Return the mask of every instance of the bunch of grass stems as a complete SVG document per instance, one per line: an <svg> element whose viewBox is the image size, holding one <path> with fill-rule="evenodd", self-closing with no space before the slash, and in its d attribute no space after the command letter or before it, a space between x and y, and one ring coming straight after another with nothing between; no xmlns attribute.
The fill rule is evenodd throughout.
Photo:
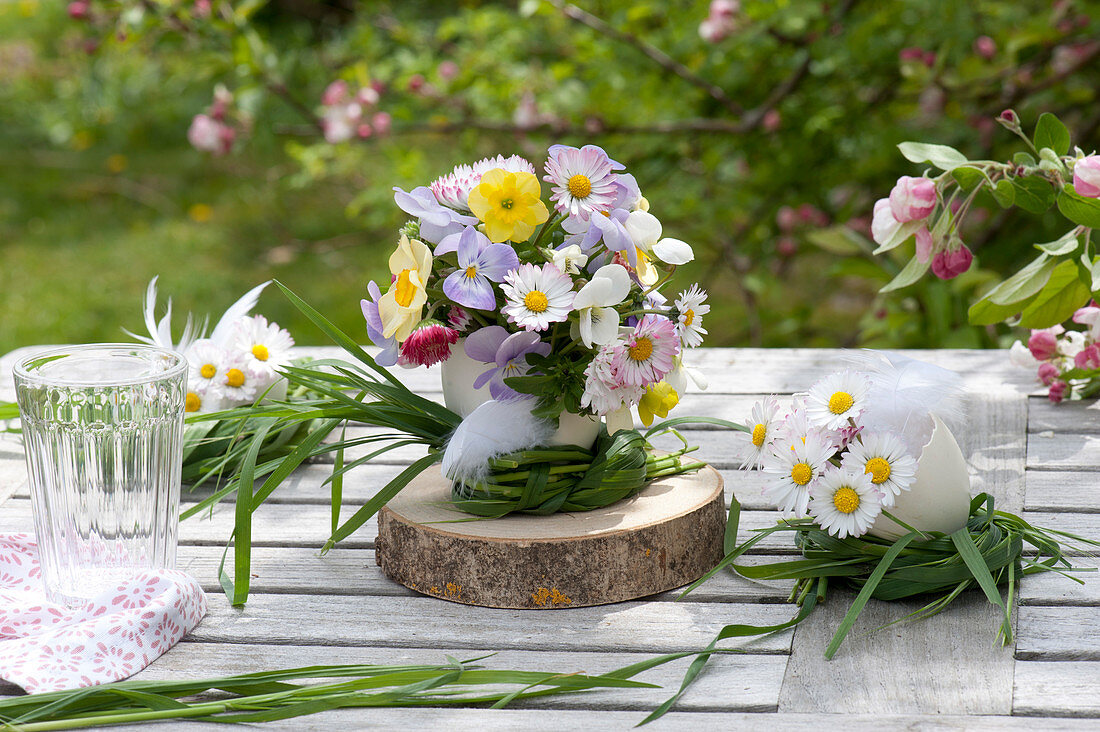
<svg viewBox="0 0 1100 732"><path fill-rule="evenodd" d="M600 688L656 688L651 684L632 680L633 676L656 665L688 654L672 654L649 661L645 661L602 675L521 670L493 670L474 665L484 657L461 661L448 656L445 665L355 665L317 666L261 672L202 680L172 681L124 681L68 691L49 692L0 700L0 728L26 732L71 729L183 719L233 723L251 723L287 719L340 708L449 706L488 706L500 709L515 701L553 695L577 693ZM309 679L322 681L315 683L293 683Z"/></svg>

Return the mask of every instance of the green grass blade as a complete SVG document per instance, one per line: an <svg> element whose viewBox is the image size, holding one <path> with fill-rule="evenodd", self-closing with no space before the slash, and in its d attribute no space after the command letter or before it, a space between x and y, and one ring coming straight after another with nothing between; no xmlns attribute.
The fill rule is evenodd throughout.
<svg viewBox="0 0 1100 732"><path fill-rule="evenodd" d="M1011 624L1011 611L1002 598L995 582L984 559L975 544L968 529L964 527L951 535L951 539L969 569L991 604L1001 610L1003 617L1001 631L1005 643L1011 642L1013 635Z"/></svg>

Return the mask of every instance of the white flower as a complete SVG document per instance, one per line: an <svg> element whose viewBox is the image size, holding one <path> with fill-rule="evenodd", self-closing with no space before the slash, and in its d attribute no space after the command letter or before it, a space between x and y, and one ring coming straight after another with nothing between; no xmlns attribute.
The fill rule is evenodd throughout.
<svg viewBox="0 0 1100 732"><path fill-rule="evenodd" d="M805 440L799 439L774 443L770 452L764 456L763 471L775 477L773 484L764 490L764 495L782 511L793 512L799 516L806 516L810 487L826 468L830 457L835 453L835 448L818 433L811 432L806 435Z"/></svg>
<svg viewBox="0 0 1100 732"><path fill-rule="evenodd" d="M689 380L694 384L697 389L706 390L708 386L708 382L705 376L698 369L684 365L682 356L678 356L673 359L673 369L663 378L679 395L686 394Z"/></svg>
<svg viewBox="0 0 1100 732"><path fill-rule="evenodd" d="M236 360L229 358L223 366L223 370L219 373L218 381L221 394L230 405L237 406L249 403L255 400L260 382L249 370L243 359Z"/></svg>
<svg viewBox="0 0 1100 732"><path fill-rule="evenodd" d="M1012 345L1009 352L1009 358L1011 363L1019 367L1034 369L1038 367L1038 362L1031 353L1029 348L1018 339Z"/></svg>
<svg viewBox="0 0 1100 732"><path fill-rule="evenodd" d="M745 435L748 441L749 454L739 467L743 469L754 469L760 465L765 454L770 450L771 444L776 438L777 415L779 410L779 404L774 396L769 396L754 404L751 411L751 416L748 426L751 431Z"/></svg>
<svg viewBox="0 0 1100 732"><path fill-rule="evenodd" d="M239 319L235 327L232 342L232 352L240 357L246 368L259 383L258 388L263 389L270 385L277 377L277 370L290 363L290 351L295 342L287 330L281 328L275 323L269 323L262 314Z"/></svg>
<svg viewBox="0 0 1100 732"><path fill-rule="evenodd" d="M201 398L205 399L222 395L221 375L228 366L229 356L228 352L208 339L200 339L191 345L186 355L189 364L188 387Z"/></svg>
<svg viewBox="0 0 1100 732"><path fill-rule="evenodd" d="M580 246L573 244L553 252L553 263L561 272L571 275L579 275L582 269L587 263L589 258L588 255L584 254Z"/></svg>
<svg viewBox="0 0 1100 732"><path fill-rule="evenodd" d="M630 213L625 223L625 227L638 249L668 264L677 265L685 264L695 259L692 247L681 240L670 238L661 238L662 228L660 221L647 211L637 210Z"/></svg>
<svg viewBox="0 0 1100 732"><path fill-rule="evenodd" d="M325 108L322 118L322 124L325 140L333 145L349 140L355 136L362 119L362 110L361 105L353 101L334 105Z"/></svg>
<svg viewBox="0 0 1100 732"><path fill-rule="evenodd" d="M198 391L188 391L185 398L185 412L190 413L207 413L219 411L224 408L223 400L218 391L211 390L205 393Z"/></svg>
<svg viewBox="0 0 1100 732"><path fill-rule="evenodd" d="M609 414L623 407L637 403L645 393L645 388L623 383L617 374L614 365L614 358L619 344L615 342L600 349L585 370L586 382L580 405L601 416Z"/></svg>
<svg viewBox="0 0 1100 732"><path fill-rule="evenodd" d="M1057 350L1063 356L1072 359L1086 347L1087 342L1085 333L1078 331L1066 331L1058 341Z"/></svg>
<svg viewBox="0 0 1100 732"><path fill-rule="evenodd" d="M577 292L573 302L573 307L579 314L578 329L580 338L585 345L590 348L594 345L606 345L617 339L620 317L614 307L623 301L629 293L631 285L629 274L625 268L617 264L609 264L598 269L590 280Z"/></svg>
<svg viewBox="0 0 1100 732"><path fill-rule="evenodd" d="M857 372L846 370L831 374L813 385L809 390L806 401L807 416L812 424L830 430L839 430L848 425L848 420L857 418L865 406L864 402L871 385L866 377Z"/></svg>
<svg viewBox="0 0 1100 732"><path fill-rule="evenodd" d="M507 274L501 288L507 299L501 311L513 322L529 331L544 331L554 322L566 321L572 306L575 294L572 290L572 280L550 262L540 268L528 262Z"/></svg>
<svg viewBox="0 0 1100 732"><path fill-rule="evenodd" d="M841 538L862 536L869 530L882 510L879 493L872 484L870 476L861 472L835 468L829 469L810 490L812 500L809 505L809 510L821 528L834 536Z"/></svg>
<svg viewBox="0 0 1100 732"><path fill-rule="evenodd" d="M850 443L842 462L842 467L857 472L864 472L870 475L872 484L882 493L882 505L887 508L893 507L896 498L901 492L910 488L916 478L917 460L909 454L900 439L888 432L863 432L858 439Z"/></svg>
<svg viewBox="0 0 1100 732"><path fill-rule="evenodd" d="M683 291L675 302L675 306L679 314L677 324L677 332L684 347L698 347L703 341L703 336L708 333L702 326L702 317L709 313L710 307L705 301L707 297L707 293L699 288L698 284L693 284L690 289Z"/></svg>

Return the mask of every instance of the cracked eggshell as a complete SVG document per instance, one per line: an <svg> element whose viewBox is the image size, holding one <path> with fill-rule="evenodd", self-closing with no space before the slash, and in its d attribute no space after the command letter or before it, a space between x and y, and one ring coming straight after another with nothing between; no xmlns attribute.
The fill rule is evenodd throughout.
<svg viewBox="0 0 1100 732"><path fill-rule="evenodd" d="M952 433L940 419L933 415L934 426L931 437L920 453L915 481L908 491L904 491L897 497L894 507L887 510L900 520L922 531L935 531L950 534L964 526L969 516L970 500L970 478L966 461ZM909 532L884 515L880 515L870 530L870 535L889 540L897 539Z"/></svg>

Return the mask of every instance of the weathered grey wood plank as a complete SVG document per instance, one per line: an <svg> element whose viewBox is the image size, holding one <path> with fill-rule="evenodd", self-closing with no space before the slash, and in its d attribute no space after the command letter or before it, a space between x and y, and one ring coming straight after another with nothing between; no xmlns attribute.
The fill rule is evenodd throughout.
<svg viewBox="0 0 1100 732"><path fill-rule="evenodd" d="M1021 605L1100 605L1100 571L1073 573L1072 576L1082 580L1082 585L1064 576L1051 572L1024 577L1019 584L1019 601ZM1073 558L1072 562L1076 567L1100 569L1100 558L1093 556L1079 556Z"/></svg>
<svg viewBox="0 0 1100 732"><path fill-rule="evenodd" d="M1014 715L1074 717L1100 717L1100 662L1054 662L1018 661L1015 670ZM1039 727L1046 728L1041 722Z"/></svg>
<svg viewBox="0 0 1100 732"><path fill-rule="evenodd" d="M515 709L494 710L461 708L451 709L429 708L393 709L337 709L309 717L265 723L261 729L306 732L337 729L406 730L475 730L481 732L511 732L522 729L528 732L560 732L564 730L610 730L626 732L633 729L646 715L641 712L630 712L571 710ZM1038 729L1048 732L1077 732L1096 729L1096 720L997 716L858 714L769 714L724 712L672 712L648 728L660 732L698 732L702 730L734 730L738 732L819 732L840 728L848 732L881 732L885 730L904 730L908 732L950 732L970 730L976 732L1033 732ZM197 732L224 732L225 724L182 722L156 726L155 730ZM132 728L108 728L125 732Z"/></svg>
<svg viewBox="0 0 1100 732"><path fill-rule="evenodd" d="M286 547L253 547L251 568L251 588L253 592L328 595L389 595L418 596L415 592L385 577L375 563L374 551L369 549L334 549L322 557L317 549ZM780 603L785 601L794 585L791 581L757 582L729 572L721 572L687 597L694 602L748 602ZM214 594L213 601L223 602L217 572L223 553L223 548L214 546L183 545L179 548L177 568L194 576L208 593ZM764 555L745 557L741 563L752 565L783 560L791 557ZM679 589L652 596L650 600L673 601L680 595ZM227 571L234 566L231 552L226 559Z"/></svg>
<svg viewBox="0 0 1100 732"><path fill-rule="evenodd" d="M1065 401L1054 405L1044 396L1032 396L1029 400L1029 411L1028 430L1035 433L1050 431L1058 433L1100 433L1100 403L1095 400Z"/></svg>
<svg viewBox="0 0 1100 732"><path fill-rule="evenodd" d="M213 601L207 616L188 638L202 642L290 645L329 645L530 650L563 651L638 651L662 653L703 648L727 623L775 624L790 618L791 612L787 605L683 602L630 602L597 607L542 611L502 610L457 605L425 597L365 597L253 594L244 609L238 609ZM732 642L728 645L757 653L789 653L791 632L784 632L770 637Z"/></svg>
<svg viewBox="0 0 1100 732"><path fill-rule="evenodd" d="M780 713L815 712L880 713L886 699L892 712L923 713L1010 714L1012 707L1012 649L995 648L992 642L999 622L998 614L982 596L972 593L958 599L950 609L929 621L890 627L867 635L863 635L922 606L922 602L883 603L874 601L868 604L840 650L823 674L823 653L854 597L850 592L832 592L830 600L798 627L780 698ZM975 392L970 400L967 427L957 436L972 469L972 491L985 490L1010 510L1019 510L1023 503L1024 441L1027 408L1025 396L1002 391Z"/></svg>
<svg viewBox="0 0 1100 732"><path fill-rule="evenodd" d="M1028 434L1028 443L1027 464L1028 468L1038 470L1051 469L1063 471L1070 469L1080 471L1093 471L1100 470L1100 435L1092 434L1039 432Z"/></svg>
<svg viewBox="0 0 1100 732"><path fill-rule="evenodd" d="M1073 512L1094 513L1100 512L1100 476L1096 472L1082 471L1064 471L1028 470L1026 474L1026 485L1025 508L1030 511L1056 512L1067 511Z"/></svg>
<svg viewBox="0 0 1100 732"><path fill-rule="evenodd" d="M1061 606L1049 607L1021 606L1018 611L1017 658L1025 660L1066 661L1100 661L1100 625L1097 621L1099 612L1096 606Z"/></svg>
<svg viewBox="0 0 1100 732"><path fill-rule="evenodd" d="M201 675L200 670L215 669L223 675L254 672L267 669L315 665L350 664L445 664L448 654L460 659L474 658L495 652L491 649L451 649L338 647L328 646L282 646L183 642L133 678L140 680L177 680ZM783 655L724 654L714 657L712 666L682 698L678 710L735 711L771 712L775 709L786 660ZM660 689L617 689L531 700L518 704L522 708L610 710L652 710L677 688L690 659L657 667L634 678L639 681L661 685ZM502 650L475 664L484 668L595 674L602 674L653 657L644 653L547 652Z"/></svg>

